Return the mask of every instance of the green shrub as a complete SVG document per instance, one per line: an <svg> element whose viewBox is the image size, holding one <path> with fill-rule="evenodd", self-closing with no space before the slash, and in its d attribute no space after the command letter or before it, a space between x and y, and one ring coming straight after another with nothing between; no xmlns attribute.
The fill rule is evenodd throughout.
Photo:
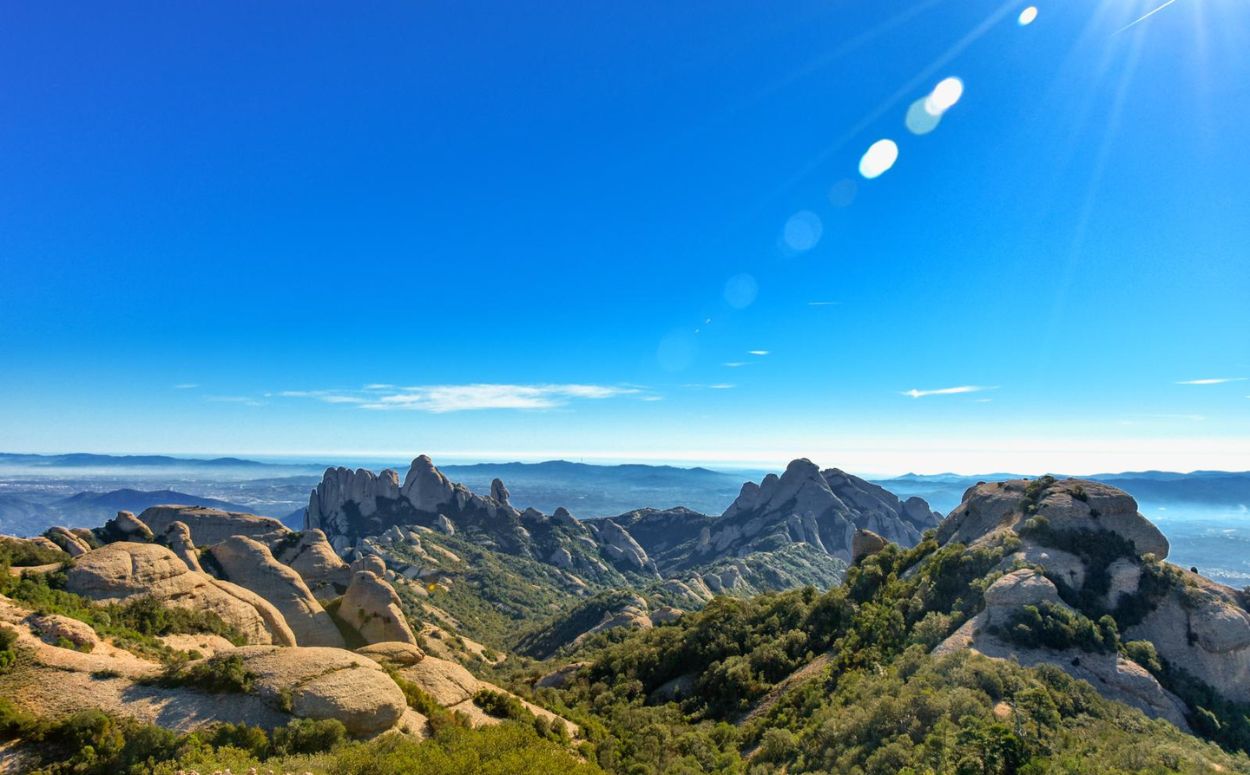
<svg viewBox="0 0 1250 775"><path fill-rule="evenodd" d="M216 694L236 693L241 694L250 692L254 686L255 676L247 670L241 656L236 654L226 654L217 656L185 666L175 665L168 668L155 682L165 687L189 687Z"/></svg>
<svg viewBox="0 0 1250 775"><path fill-rule="evenodd" d="M335 719L295 719L284 727L279 727L273 731L273 751L279 755L310 754L332 750L347 739L347 731L343 723Z"/></svg>

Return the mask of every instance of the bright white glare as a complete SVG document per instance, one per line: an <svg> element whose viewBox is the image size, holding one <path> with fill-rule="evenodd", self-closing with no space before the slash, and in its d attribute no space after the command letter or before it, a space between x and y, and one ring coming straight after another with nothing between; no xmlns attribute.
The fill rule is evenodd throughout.
<svg viewBox="0 0 1250 775"><path fill-rule="evenodd" d="M922 98L915 101L908 109L905 120L905 124L908 130L914 134L919 135L929 134L940 124L941 116L930 113L926 106L927 98Z"/></svg>
<svg viewBox="0 0 1250 775"><path fill-rule="evenodd" d="M953 77L948 77L939 82L932 92L926 99L924 105L926 111L934 116L940 116L947 110L958 102L962 96L964 89L963 83L960 79Z"/></svg>
<svg viewBox="0 0 1250 775"><path fill-rule="evenodd" d="M1020 14L1018 18L1018 24L1021 26L1026 26L1032 23L1037 18L1038 10L1036 6L1028 6Z"/></svg>
<svg viewBox="0 0 1250 775"><path fill-rule="evenodd" d="M859 171L862 176L868 179L875 179L890 169L896 162L899 154L898 145L890 139L882 139L872 144L861 158L859 165Z"/></svg>
<svg viewBox="0 0 1250 775"><path fill-rule="evenodd" d="M785 244L789 249L800 252L811 250L819 241L823 231L823 226L819 217L811 211L803 210L790 217L784 227L783 238Z"/></svg>

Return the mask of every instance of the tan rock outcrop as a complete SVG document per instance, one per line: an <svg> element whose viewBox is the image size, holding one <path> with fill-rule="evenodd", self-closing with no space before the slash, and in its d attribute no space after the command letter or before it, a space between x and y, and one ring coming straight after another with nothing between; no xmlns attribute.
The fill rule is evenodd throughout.
<svg viewBox="0 0 1250 775"><path fill-rule="evenodd" d="M1250 613L1240 604L1236 590L1202 579L1198 574L1185 573L1185 588L1170 590L1153 611L1138 624L1127 629L1124 634L1124 640L1146 639L1152 642L1160 656L1213 687L1227 698L1239 702L1250 702Z"/></svg>
<svg viewBox="0 0 1250 775"><path fill-rule="evenodd" d="M275 608L256 594L193 571L169 549L155 544L116 542L82 555L69 571L67 585L69 591L101 602L123 602L131 598L148 595L170 606L211 611L236 628L252 643L275 643L281 645L295 645L295 637Z"/></svg>
<svg viewBox="0 0 1250 775"><path fill-rule="evenodd" d="M297 542L281 541L274 557L294 569L317 596L324 597L334 597L342 593L350 582L351 574L349 567L333 549L322 530L313 528L303 531Z"/></svg>
<svg viewBox="0 0 1250 775"><path fill-rule="evenodd" d="M483 689L516 697L509 692L491 683L478 679L462 666L450 661L427 655L425 659L413 666L400 671L401 677L414 683L449 710L465 713L475 727L500 723L499 719L486 714L472 702L474 694ZM576 733L578 727L545 709L532 704L518 697L522 704L532 713L547 720L560 719L572 733Z"/></svg>
<svg viewBox="0 0 1250 775"><path fill-rule="evenodd" d="M45 534L46 538L52 542L58 548L73 557L78 557L91 551L91 547L82 539L64 527L57 526L48 529Z"/></svg>
<svg viewBox="0 0 1250 775"><path fill-rule="evenodd" d="M1110 532L1133 543L1137 555L1152 554L1161 559L1166 557L1169 549L1167 540L1155 526L1138 512L1136 501L1121 490L1098 482L1074 479L1058 480L1044 487L1034 480L1023 479L976 485L965 493L963 501L939 526L937 538L942 545L952 541L970 543L984 539L999 530L1008 529L1020 533L1027 519L1035 515L1045 518L1052 530L1062 532L1081 530Z"/></svg>
<svg viewBox="0 0 1250 775"><path fill-rule="evenodd" d="M303 646L326 646L342 648L346 645L335 624L297 573L275 559L266 545L244 536L233 536L211 547L209 552L227 580L254 592L276 608L294 635L297 644Z"/></svg>
<svg viewBox="0 0 1250 775"><path fill-rule="evenodd" d="M372 554L367 554L361 556L351 563L350 567L350 571L352 575L362 571L366 571L371 572L381 578L384 578L386 573L386 565L384 560L379 556Z"/></svg>
<svg viewBox="0 0 1250 775"><path fill-rule="evenodd" d="M417 640L408 624L403 612L400 599L392 586L371 571L356 571L339 608L339 616L351 626L369 643L396 642L416 644Z"/></svg>
<svg viewBox="0 0 1250 775"><path fill-rule="evenodd" d="M154 534L151 528L129 511L118 511L114 518L104 524L104 533L111 540L117 540L141 542L153 540Z"/></svg>
<svg viewBox="0 0 1250 775"><path fill-rule="evenodd" d="M101 641L93 628L85 623L65 616L54 614L33 614L27 620L33 632L37 633L47 644L59 645L67 641L74 649L89 652Z"/></svg>
<svg viewBox="0 0 1250 775"><path fill-rule="evenodd" d="M360 736L380 733L395 726L408 708L403 693L377 662L367 657L337 648L311 647L284 648L256 646L225 652L222 656L236 654L242 657L245 669L256 677L255 690L267 703L289 710L295 716L314 719L335 719L343 723L351 734Z"/></svg>
<svg viewBox="0 0 1250 775"><path fill-rule="evenodd" d="M424 659L426 655L424 651L415 644L404 642L380 642L361 647L355 651L384 665L398 668L409 667L416 664Z"/></svg>
<svg viewBox="0 0 1250 775"><path fill-rule="evenodd" d="M266 517L197 506L164 505L147 508L138 518L157 535L163 534L174 520L184 522L189 528L195 545L203 547L218 543L234 536L244 536L266 544L272 543L290 531L278 520Z"/></svg>
<svg viewBox="0 0 1250 775"><path fill-rule="evenodd" d="M882 551L890 544L885 538L869 530L861 528L856 530L851 543L851 561L853 565L862 559Z"/></svg>
<svg viewBox="0 0 1250 775"><path fill-rule="evenodd" d="M162 542L172 550L187 566L190 571L203 572L189 528L185 523L178 521L170 523L162 538Z"/></svg>

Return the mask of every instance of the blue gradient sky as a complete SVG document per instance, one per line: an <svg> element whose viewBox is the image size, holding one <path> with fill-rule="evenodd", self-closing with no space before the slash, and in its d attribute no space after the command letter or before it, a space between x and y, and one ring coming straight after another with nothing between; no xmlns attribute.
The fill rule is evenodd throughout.
<svg viewBox="0 0 1250 775"><path fill-rule="evenodd" d="M1034 24L1016 23L1025 2L813 2L368 3L5 3L0 17L0 450L407 456L422 451L454 458L547 458L773 463L800 455L863 472L1250 468L1250 44L1250 6L1239 0L1179 0L1124 30L1159 4L1128 0L1039 2ZM908 107L949 75L963 79L964 97L923 137L903 127ZM898 164L875 180L858 177L860 155L882 137L898 142ZM907 392L983 388L912 397Z"/></svg>

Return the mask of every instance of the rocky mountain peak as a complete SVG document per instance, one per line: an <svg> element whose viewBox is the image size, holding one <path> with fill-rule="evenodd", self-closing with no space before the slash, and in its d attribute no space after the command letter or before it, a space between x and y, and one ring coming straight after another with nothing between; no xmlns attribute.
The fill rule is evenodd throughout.
<svg viewBox="0 0 1250 775"><path fill-rule="evenodd" d="M1096 481L1076 479L1057 480L1051 477L978 484L967 491L961 504L953 510L939 528L938 539L943 544L953 541L971 544L1004 530L1011 530L1017 534L1040 523L1028 521L1038 516L1050 530L1066 533L1077 531L1108 532L1133 543L1138 555L1152 554L1159 559L1165 558L1169 551L1168 541L1156 526L1139 513L1136 501L1128 494L1114 487Z"/></svg>

